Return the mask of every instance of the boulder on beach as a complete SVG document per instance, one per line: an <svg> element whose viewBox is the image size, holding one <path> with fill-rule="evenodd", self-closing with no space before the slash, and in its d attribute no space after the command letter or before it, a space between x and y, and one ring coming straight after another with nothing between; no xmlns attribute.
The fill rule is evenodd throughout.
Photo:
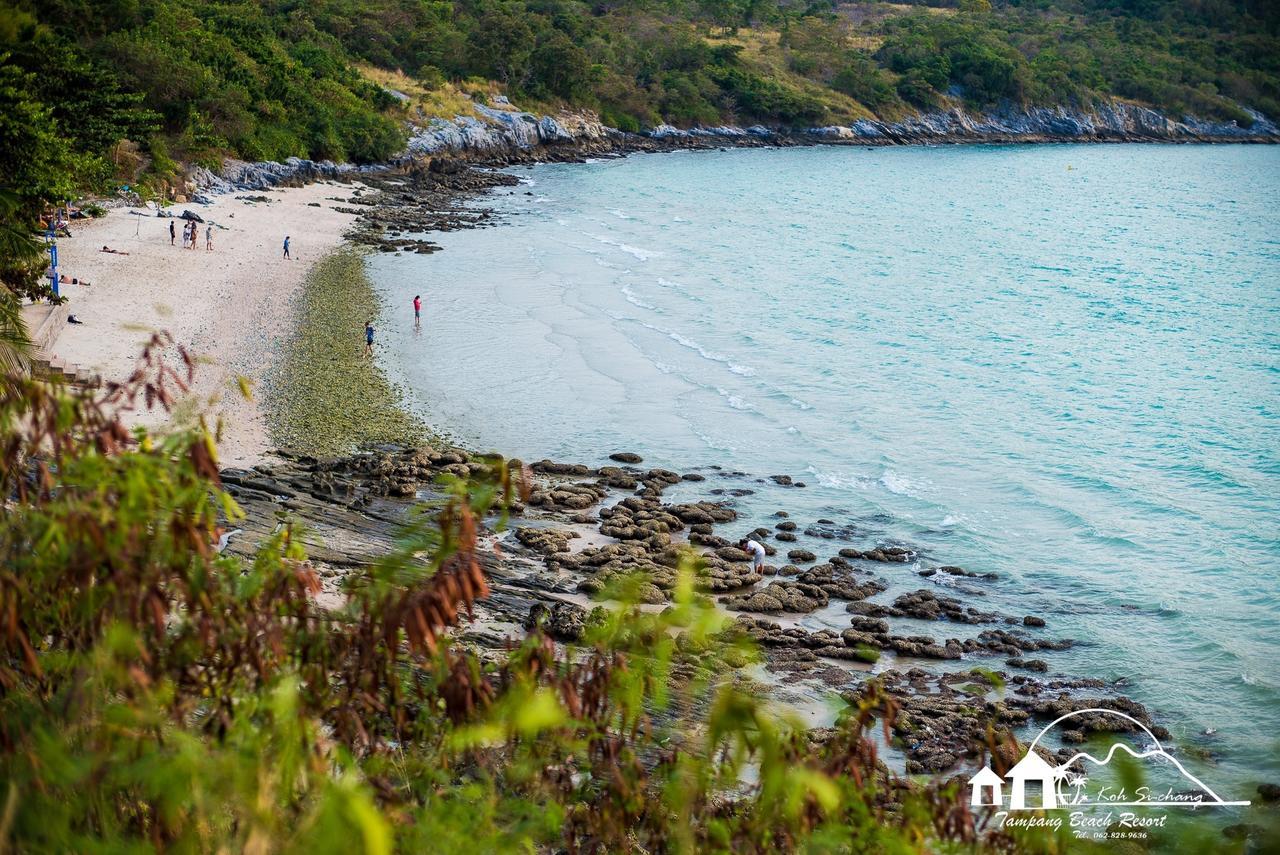
<svg viewBox="0 0 1280 855"><path fill-rule="evenodd" d="M808 613L826 605L828 601L827 595L818 587L788 580L771 582L766 588L755 592L732 597L726 597L722 601L726 607L733 610L769 613L783 612Z"/></svg>

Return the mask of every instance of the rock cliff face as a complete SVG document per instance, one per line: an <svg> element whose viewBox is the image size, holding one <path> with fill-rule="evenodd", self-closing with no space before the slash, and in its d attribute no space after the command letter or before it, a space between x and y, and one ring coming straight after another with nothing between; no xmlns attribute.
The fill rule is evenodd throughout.
<svg viewBox="0 0 1280 855"><path fill-rule="evenodd" d="M890 144L927 142L1022 141L1243 141L1280 142L1280 128L1261 115L1250 111L1255 123L1246 129L1234 122L1224 123L1209 122L1190 117L1175 121L1149 108L1113 101L1086 109L1064 107L1046 108L1006 109L983 115L974 115L958 109L921 114L899 122L861 120L848 127L834 126L813 129L810 134L824 140Z"/></svg>
<svg viewBox="0 0 1280 855"><path fill-rule="evenodd" d="M494 109L481 105L475 105L480 118L460 116L451 121L437 118L430 120L425 127L416 127L410 137L408 150L411 155L463 154L498 155L569 143L578 144L599 143L624 134L603 125L593 115L564 113L558 116L536 116L531 113Z"/></svg>
<svg viewBox="0 0 1280 855"><path fill-rule="evenodd" d="M1148 108L1118 101L1089 107L1008 108L977 115L958 108L919 114L897 122L864 119L847 126L837 125L799 130L726 126L679 129L666 123L640 133L626 133L602 124L594 114L565 112L552 117L476 104L476 116L458 116L451 120L436 118L412 127L405 155L390 164L366 166L291 158L284 162L247 163L228 159L220 176L197 166L190 177L198 187L213 191L254 190L327 178L350 177L419 159L452 158L493 165L544 160L575 160L594 155L709 147L814 144L884 145L1002 142L1136 141L1161 142L1280 142L1280 129L1270 119L1249 110L1255 121L1247 129L1234 122L1212 122L1185 116L1180 122Z"/></svg>
<svg viewBox="0 0 1280 855"><path fill-rule="evenodd" d="M217 193L245 190L264 190L272 187L303 184L318 180L352 176L384 171L387 165L358 165L328 161L315 161L292 157L283 162L268 161L251 163L229 158L225 160L220 175L200 166L193 167L188 174L188 179L201 189Z"/></svg>

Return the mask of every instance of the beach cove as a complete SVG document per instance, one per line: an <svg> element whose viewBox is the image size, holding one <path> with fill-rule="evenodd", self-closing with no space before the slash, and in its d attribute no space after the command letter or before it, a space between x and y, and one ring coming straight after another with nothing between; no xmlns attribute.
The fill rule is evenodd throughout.
<svg viewBox="0 0 1280 855"><path fill-rule="evenodd" d="M424 334L393 325L387 371L431 425L466 446L601 466L610 450L635 451L650 465L714 478L716 471L746 473L746 484L676 484L665 495L720 498L741 515L724 535L730 540L763 526L780 554L887 546L911 549L913 571L949 564L1001 579L976 603L979 609L1040 616L1074 647L1046 658L1051 673L1100 678L1154 707L1188 752L1240 786L1274 774L1274 757L1259 747L1275 729L1276 574L1274 460L1263 437L1273 435L1276 226L1269 200L1276 157L1268 148L1066 145L876 149L811 148L679 153L511 170L524 184L486 202L501 225L437 237L445 252L430 257L375 255L371 269L392 313L421 290L427 303ZM808 629L849 627L843 605L808 614ZM936 636L936 622L902 622L889 617L890 629ZM900 572L878 603L920 587ZM798 531L775 530L776 511L789 512Z"/></svg>
<svg viewBox="0 0 1280 855"><path fill-rule="evenodd" d="M992 550L974 552L984 533L939 514L937 519L921 518L920 493L937 487L938 481L923 485L895 465L864 473L834 473L812 461L775 460L776 466L767 466L759 448L750 451L761 467L721 461L713 444L683 448L677 442L645 440L644 435L616 433L616 424L591 410L575 413L577 445L531 429L542 398L530 392L524 379L552 369L556 362L544 362L534 339L522 337L521 325L545 317L570 323L583 306L560 309L536 306L518 311L474 288L461 288L456 295L439 287L442 278L458 285L485 286L496 279L505 287L524 287L532 298L540 299L548 278L511 249L522 246L518 241L499 250L482 242L509 240L509 228L556 219L547 207L556 201L534 169L533 182L513 189L509 198L481 203L498 209L498 229L439 234L414 233L413 222L400 223L402 251L428 240L445 248L444 254L395 255L395 248L378 253L368 262L376 292L382 299L378 363L421 420L469 448L494 448L534 460L545 455L586 465L543 463L535 468L546 487L541 504L526 509L537 523L525 529L568 529L579 537L511 533L502 542L504 552L527 562L517 588L569 604L558 611L568 616L588 602L589 579L627 567L640 567L662 579L664 545L647 541L676 520L688 530L674 532L678 541L686 540L711 552L716 584L711 591L737 600L732 606L767 618L755 631L760 640L780 653L772 658L775 670L807 684L794 686L790 693L796 704L810 706L825 695L834 703L858 672L919 664L942 676L931 680L932 692L955 695L942 717L953 717L973 700L946 687L970 680L964 669L997 655L990 665L1007 669L1029 688L1044 684L1038 669L1043 665L1060 681L1087 681L1073 687L1079 698L1103 688L1112 693L1130 692L1132 677L1121 660L1089 638L1065 629L1071 614L1097 595L1084 587L1061 593L1015 574L997 584L977 578L991 571ZM760 361L738 357L731 342L710 341L661 317L650 332L670 343L673 350L664 361L685 382L699 378L696 370L678 361L682 355L728 375L705 391L726 406L721 423L731 446L732 418L761 418L760 400L729 384L737 377L748 384L767 370ZM413 353L409 313L394 272L407 260L435 265L474 264L476 269L409 276L407 288L421 288L427 303L423 345L447 349L457 357L452 364L437 352L412 357L440 378L450 377L463 385L494 381L489 368L507 352L519 357L523 370L497 371L499 381L522 384L496 394L497 411L472 410L471 418L459 417L459 407L478 407L477 401L457 388L437 389L396 362ZM593 221L584 260L607 274L620 276L661 257L678 263L682 256L666 247L646 244L607 228L645 215L643 210L616 205L613 195L601 193L608 201ZM361 488L383 496L413 496L437 470L468 465L467 458L446 450L407 467L392 457L380 473L361 467L370 482ZM264 462L262 452L273 446L268 431L258 427L251 435L250 452L224 452L224 462L239 469L253 463L264 464L282 490L298 491L289 479L311 480L319 475L306 461ZM313 185L271 194L292 207L277 207L276 214L298 208L300 216L343 217L340 232L352 229L358 218L344 202L320 200L330 211L317 211L307 193L350 200L349 187ZM775 551L769 562L786 583L752 603L744 585L766 586L774 580L749 578L732 543L752 530ZM620 300L605 312L662 315L670 307L632 280L610 282ZM917 771L943 772L958 760L964 733L951 733L922 753ZM1165 605L1112 600L1100 611L1123 623L1147 615L1162 621ZM467 339L451 337L452 323L474 322L478 313L499 322L491 335ZM1158 706L1153 717L1199 749L1213 751L1214 740L1196 739L1200 721L1191 726L1166 719ZM880 650L884 658L878 665L859 665L840 650L858 651L866 645ZM497 622L516 626L531 600L508 601ZM275 240L262 237L254 250L263 265L277 263L278 250ZM616 505L635 522L614 520L613 504L638 489L638 506ZM703 500L734 510L731 519L702 518L712 509L696 505ZM787 405L802 415L820 404L792 393ZM619 167L625 161L555 168L569 173ZM509 436L475 433L476 424L491 424L520 432ZM304 296L302 276L281 287L292 294L294 310ZM288 351L288 321L272 339L274 351ZM607 460L608 454L625 449L644 459L620 464ZM671 224L696 218L697 208L669 210ZM673 522L655 499L687 506ZM583 403L591 407L611 399L599 388L593 388ZM213 341L195 324L186 340L195 345ZM98 286L97 258L87 257L85 277ZM559 281L572 283L580 268L556 270ZM546 339L553 345L575 337L569 328ZM1075 651L1051 652L1068 637L1076 638ZM1005 632L1011 621L1019 626L1011 635L979 637L983 632ZM564 427L551 418L544 427L567 438ZM750 323L731 320L722 325L731 330L750 329ZM1030 668L1002 665L1004 659L1037 662ZM901 680L904 699L914 693L913 678ZM659 394L637 399L652 405L664 398L661 387L653 387ZM352 332L352 361L358 356L359 327ZM558 243L538 234L537 245L554 250ZM213 301L218 310L234 310L240 303ZM231 290L256 288L247 276ZM719 156L711 154L673 155L672 160ZM1018 637L1034 639L1036 647L1019 648ZM596 550L613 545L613 553L591 552L578 559L583 549ZM254 425L268 424L258 403ZM1048 622L1047 630L1023 621L1025 617ZM832 712L818 712L814 723L829 722ZM103 254L110 265L130 261L134 256L119 259ZM939 630L939 623L954 635L955 646ZM849 487L869 500L851 501ZM1024 698L1051 691L1046 687L1025 693ZM1036 651L1041 643L1049 644L1047 657ZM1250 779L1257 770L1240 771L1239 778ZM671 277L666 280L689 288L691 283ZM722 251L713 239L703 250ZM654 410L656 426L663 424L661 410ZM232 475L242 481L266 474ZM235 343L234 332L217 341ZM1224 725L1223 738L1237 744ZM204 254L203 250L175 251L190 255ZM930 592L932 599L915 595L918 590ZM565 252L563 262L573 262L572 252ZM114 211L105 222L125 216ZM295 247L307 245L295 234ZM334 353L339 365L348 356ZM269 374L259 361L255 370ZM714 322L715 306L706 310ZM316 257L308 254L297 267ZM576 619L562 619L572 628Z"/></svg>

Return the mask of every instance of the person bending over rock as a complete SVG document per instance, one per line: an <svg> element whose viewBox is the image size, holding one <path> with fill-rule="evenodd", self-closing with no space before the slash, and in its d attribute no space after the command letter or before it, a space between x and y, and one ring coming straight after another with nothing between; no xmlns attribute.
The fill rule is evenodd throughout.
<svg viewBox="0 0 1280 855"><path fill-rule="evenodd" d="M738 543L740 548L752 554L753 558L753 566L755 570L760 571L763 567L766 555L766 551L765 547L754 539L745 538Z"/></svg>

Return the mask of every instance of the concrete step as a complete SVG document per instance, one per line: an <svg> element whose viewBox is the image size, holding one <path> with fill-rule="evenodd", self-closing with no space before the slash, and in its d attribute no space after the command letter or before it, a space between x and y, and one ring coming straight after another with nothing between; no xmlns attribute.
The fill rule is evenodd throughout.
<svg viewBox="0 0 1280 855"><path fill-rule="evenodd" d="M38 303L22 306L21 313L34 348L39 352L47 353L52 352L59 335L65 327L70 313L70 304L52 305L48 303Z"/></svg>
<svg viewBox="0 0 1280 855"><path fill-rule="evenodd" d="M33 375L40 378L54 380L79 386L92 388L101 385L101 379L74 363L70 363L56 357L52 358L36 357L31 363Z"/></svg>

